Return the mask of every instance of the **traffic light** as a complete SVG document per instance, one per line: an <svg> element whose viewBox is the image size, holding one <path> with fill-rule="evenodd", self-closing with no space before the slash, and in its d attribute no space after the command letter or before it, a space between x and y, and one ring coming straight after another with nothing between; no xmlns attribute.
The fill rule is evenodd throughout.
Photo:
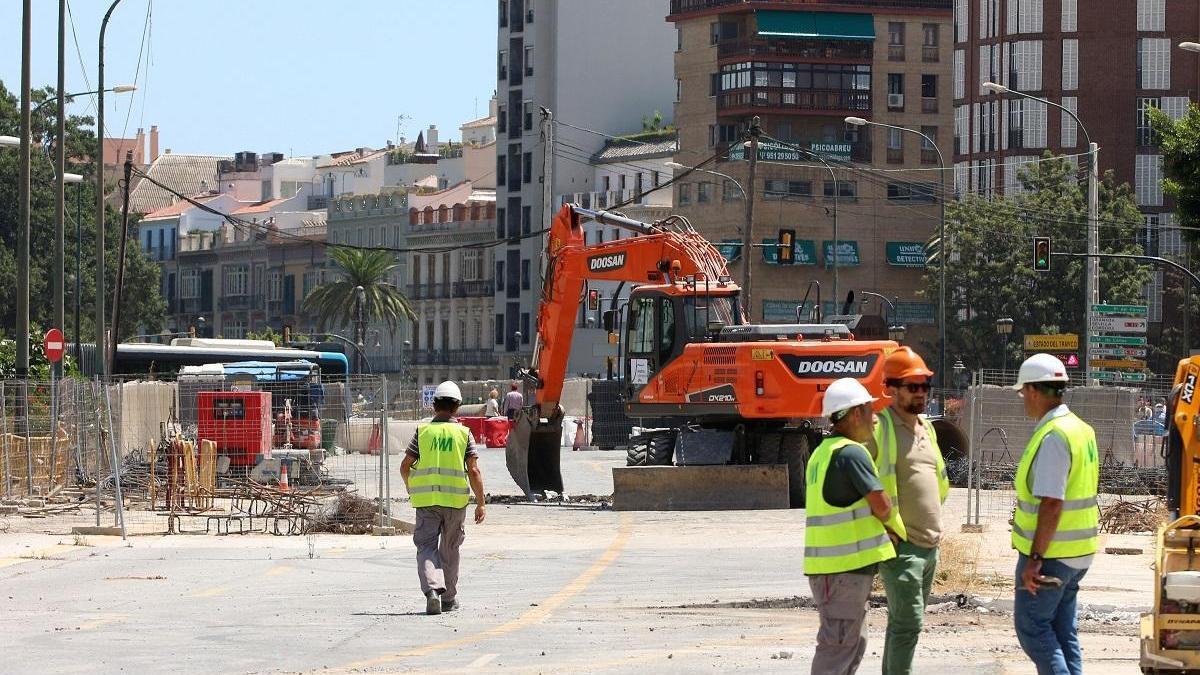
<svg viewBox="0 0 1200 675"><path fill-rule="evenodd" d="M1049 272L1051 269L1051 237L1038 236L1034 238L1034 256L1033 265L1034 271L1043 272Z"/></svg>
<svg viewBox="0 0 1200 675"><path fill-rule="evenodd" d="M777 257L778 264L783 265L790 265L794 264L794 254L795 230L791 229L781 229L778 236Z"/></svg>
<svg viewBox="0 0 1200 675"><path fill-rule="evenodd" d="M588 291L588 310L595 311L599 309L599 291L594 289Z"/></svg>

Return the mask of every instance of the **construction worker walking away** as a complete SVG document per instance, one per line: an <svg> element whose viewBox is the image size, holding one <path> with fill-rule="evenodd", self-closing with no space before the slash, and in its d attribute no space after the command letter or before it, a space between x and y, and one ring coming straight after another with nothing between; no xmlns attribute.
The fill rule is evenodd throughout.
<svg viewBox="0 0 1200 675"><path fill-rule="evenodd" d="M947 473L932 424L924 417L933 373L910 347L900 347L886 358L884 365L884 383L892 404L878 414L874 437L869 445L882 485L893 506L888 526L900 539L896 546L896 557L880 564L879 570L888 600L888 619L883 656L883 675L911 675L915 649L923 626L923 617L935 574L942 531L941 510L949 490Z"/></svg>
<svg viewBox="0 0 1200 675"><path fill-rule="evenodd" d="M483 523L486 514L484 489L476 451L472 449L470 431L452 419L462 402L461 389L453 382L445 381L435 389L433 400L434 416L431 422L419 426L401 465L401 474L416 512L414 538L420 587L426 599L426 614L435 615L458 608L457 589L461 546L465 537L464 525L469 496L473 490L476 500L474 523Z"/></svg>
<svg viewBox="0 0 1200 675"><path fill-rule="evenodd" d="M830 384L824 394L821 413L833 423L832 433L814 451L807 465L805 548L803 568L819 613L820 625L811 672L815 675L848 675L855 672L866 650L865 622L866 605L878 564L895 557L891 534L885 527L893 510L864 443L872 438L874 419L872 404L876 400L855 378L842 378Z"/></svg>
<svg viewBox="0 0 1200 675"><path fill-rule="evenodd" d="M1012 530L1012 545L1019 553L1015 573L1014 623L1018 641L1041 675L1079 675L1082 671L1082 656L1077 631L1076 600L1080 581L1086 575L1098 546L1098 451L1094 429L1069 410L1062 402L1063 392L1069 380L1063 362L1048 354L1037 354L1027 359L1020 367L1014 390L1022 397L1026 416L1039 421L1018 465L1014 481L1017 498Z"/></svg>

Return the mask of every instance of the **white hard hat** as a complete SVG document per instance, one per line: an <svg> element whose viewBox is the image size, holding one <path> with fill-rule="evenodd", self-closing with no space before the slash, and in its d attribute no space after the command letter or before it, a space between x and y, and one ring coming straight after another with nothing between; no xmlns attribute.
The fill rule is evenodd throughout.
<svg viewBox="0 0 1200 675"><path fill-rule="evenodd" d="M451 399L459 403L463 402L461 391L457 384L451 381L444 381L435 388L433 399Z"/></svg>
<svg viewBox="0 0 1200 675"><path fill-rule="evenodd" d="M858 406L876 401L862 384L854 378L841 378L829 385L824 394L822 405L822 416L828 418L832 417L836 413L852 409Z"/></svg>
<svg viewBox="0 0 1200 675"><path fill-rule="evenodd" d="M1039 353L1031 356L1024 361L1020 367L1016 384L1012 386L1012 390L1021 390L1025 384L1044 382L1069 382L1065 364L1056 357L1049 354Z"/></svg>

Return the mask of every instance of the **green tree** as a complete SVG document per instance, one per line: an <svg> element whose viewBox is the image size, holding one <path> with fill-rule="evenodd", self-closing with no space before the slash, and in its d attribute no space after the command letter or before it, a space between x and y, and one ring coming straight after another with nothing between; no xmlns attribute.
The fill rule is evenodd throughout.
<svg viewBox="0 0 1200 675"><path fill-rule="evenodd" d="M1014 328L1009 345L1008 364L1019 363L1023 334L1080 333L1084 316L1083 259L1055 257L1049 274L1032 270L1032 237L1050 236L1055 251L1082 252L1086 250L1086 196L1071 162L1048 155L1042 161L1029 165L1017 173L1024 191L990 200L972 195L947 205L945 249L935 253L937 265L943 253L947 259L947 360L961 359L968 368L998 368L1003 361L995 321L1001 318L1013 318ZM1117 185L1111 173L1105 174L1100 186L1100 251L1108 253L1142 253L1135 237L1143 222L1127 184ZM1150 269L1132 261L1101 260L1101 300L1120 304L1140 301ZM938 272L934 263L925 277L929 296L938 298Z"/></svg>
<svg viewBox="0 0 1200 675"><path fill-rule="evenodd" d="M95 149L94 120L89 117L68 115L66 126L67 171L84 176L84 183L67 186L65 279L67 325L61 327L69 340L74 339L73 322L75 259L75 224L77 199L82 203L81 300L81 331L85 341L94 340L95 257L94 192L95 167L90 159ZM49 145L55 134L56 104L52 101L44 105L32 119L33 139L30 185L31 256L29 273L31 322L48 327L54 322L51 269L53 264L54 182L53 165L42 148ZM162 329L166 307L160 293L160 270L156 264L147 259L137 244L135 216L131 216L122 304L122 320L117 334L122 340L139 332L156 332ZM15 289L18 271L16 253L19 212L18 152L11 148L0 148L0 288ZM107 209L106 264L106 290L109 310L116 282L120 237L120 213L110 205ZM0 135L19 135L19 101L0 81ZM0 293L0 334L16 335L16 293ZM55 96L52 88L36 90L31 97L35 104Z"/></svg>
<svg viewBox="0 0 1200 675"><path fill-rule="evenodd" d="M322 284L313 290L304 300L301 310L317 317L321 327L350 325L354 320L357 305L356 286L364 288L365 299L363 310L365 321L382 320L393 330L401 319L414 317L409 301L399 289L389 281L390 275L399 266L392 252L334 247L329 255L340 278Z"/></svg>
<svg viewBox="0 0 1200 675"><path fill-rule="evenodd" d="M1163 191L1176 200L1176 224L1188 228L1200 228L1200 108L1192 104L1180 120L1172 120L1166 113L1156 109L1151 110L1151 125L1155 141L1163 158ZM1197 299L1200 288L1195 288L1182 273L1168 268L1164 273L1163 327L1156 348L1160 372L1170 372L1174 367L1174 361L1187 355L1194 344L1197 328L1192 320L1200 313L1200 303ZM1200 232L1194 229L1184 229L1179 234L1185 249L1181 262L1185 264L1200 257Z"/></svg>

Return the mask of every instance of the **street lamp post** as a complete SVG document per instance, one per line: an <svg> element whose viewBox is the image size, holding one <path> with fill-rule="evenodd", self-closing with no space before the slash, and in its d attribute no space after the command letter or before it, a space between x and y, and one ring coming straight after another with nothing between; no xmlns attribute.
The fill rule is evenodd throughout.
<svg viewBox="0 0 1200 675"><path fill-rule="evenodd" d="M946 371L946 257L945 224L947 190L946 185L946 169L943 154L935 141L923 132L905 127L870 121L860 117L846 117L844 122L857 126L875 126L903 131L919 136L935 150L938 160L941 194L939 199L940 207L939 244L939 341L938 358L939 367L938 376L942 380Z"/></svg>
<svg viewBox="0 0 1200 675"><path fill-rule="evenodd" d="M356 370L358 374L362 374L363 364L363 353L365 338L365 324L364 315L365 289L360 285L355 287L356 307L355 338L355 343L358 348L356 363L357 365Z"/></svg>
<svg viewBox="0 0 1200 675"><path fill-rule="evenodd" d="M1090 381L1092 373L1091 363L1088 357L1088 346L1093 324L1091 306L1099 303L1098 194L1098 145L1093 142L1085 126L1075 112L1057 103L993 82L985 82L982 87L993 94L1011 94L1046 104L1059 110L1073 118L1085 137L1088 147L1089 166L1087 188L1087 209L1088 213L1087 240L1087 252L1089 256L1086 262L1086 270L1084 288L1084 323L1083 346L1085 379Z"/></svg>
<svg viewBox="0 0 1200 675"><path fill-rule="evenodd" d="M76 366L82 369L82 353L80 327L81 287L81 252L82 232L81 228L82 210L82 184L85 178L81 175L72 173L62 173L63 183L71 183L76 185L76 242L74 280L74 295L73 299L74 311L73 315Z"/></svg>
<svg viewBox="0 0 1200 675"><path fill-rule="evenodd" d="M996 325L997 333L1002 337L1002 350L1003 354L1002 359L1003 371L1006 372L1007 370L1008 347L1009 339L1013 330L1014 322L1013 318L1002 318L996 320Z"/></svg>
<svg viewBox="0 0 1200 675"><path fill-rule="evenodd" d="M96 249L96 279L95 316L97 373L103 377L111 373L105 323L106 306L105 243L106 233L105 218L104 169L104 138L105 134L104 121L104 55L105 37L108 23L114 11L121 0L113 0L103 18L99 32L98 47L96 149Z"/></svg>
<svg viewBox="0 0 1200 675"><path fill-rule="evenodd" d="M741 183L729 175L717 171L689 166L673 161L668 161L663 164L671 168L704 173L719 177L730 182L738 189L744 201L749 199L747 192ZM748 264L748 257L752 251L751 244L746 238L745 233L745 228L737 228L739 233L743 235L743 242L740 253L743 258L743 264Z"/></svg>

